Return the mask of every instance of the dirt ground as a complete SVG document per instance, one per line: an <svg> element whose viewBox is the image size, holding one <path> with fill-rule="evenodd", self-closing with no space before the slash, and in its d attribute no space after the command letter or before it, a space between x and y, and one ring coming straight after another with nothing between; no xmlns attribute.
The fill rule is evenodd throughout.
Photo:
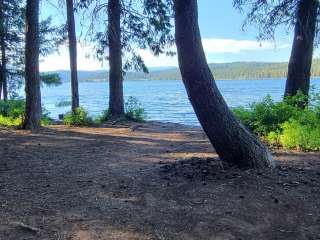
<svg viewBox="0 0 320 240"><path fill-rule="evenodd" d="M78 128L59 126L51 126L36 134L23 131L0 129L0 240L36 239L75 240L123 240L168 239L186 240L197 239L223 240L272 239L320 239L320 153L302 153L277 151L273 153L279 167L272 171L243 171L225 166L218 160L201 129L179 125L150 122L141 124L131 123L113 125L109 124L95 128Z"/></svg>

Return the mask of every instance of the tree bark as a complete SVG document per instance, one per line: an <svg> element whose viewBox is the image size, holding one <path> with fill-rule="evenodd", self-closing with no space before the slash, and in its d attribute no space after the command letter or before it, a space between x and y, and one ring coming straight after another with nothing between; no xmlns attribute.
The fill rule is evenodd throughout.
<svg viewBox="0 0 320 240"><path fill-rule="evenodd" d="M121 33L121 27L120 23L121 13L121 5L120 0L109 0L108 5L108 30L109 52L109 68L110 66L109 75L109 111L112 116L119 116L124 114L124 109L123 86L122 61Z"/></svg>
<svg viewBox="0 0 320 240"><path fill-rule="evenodd" d="M75 27L74 11L73 4L73 0L66 0L67 12L68 33L69 43L70 66L71 72L71 79L72 101L72 111L75 112L75 111L79 106L79 94L78 85L77 64L77 43Z"/></svg>
<svg viewBox="0 0 320 240"><path fill-rule="evenodd" d="M6 60L6 51L5 32L5 21L6 23L4 16L4 1L2 0L0 0L0 41L1 57L0 76L0 100L1 98L1 90L3 94L3 100L5 100L5 102L8 98L7 79L6 68L7 67Z"/></svg>
<svg viewBox="0 0 320 240"><path fill-rule="evenodd" d="M3 37L1 37L1 56L2 54L1 61L1 78L3 93L3 100L6 101L8 100L8 91L7 76L7 72L6 65L7 67L6 53L5 38Z"/></svg>
<svg viewBox="0 0 320 240"><path fill-rule="evenodd" d="M285 90L285 97L292 96L296 95L299 90L302 91L303 94L308 95L310 86L310 74L312 62L314 42L316 27L318 8L319 5L318 0L300 0L298 3L296 19L294 36L291 54L288 67L288 72Z"/></svg>
<svg viewBox="0 0 320 240"><path fill-rule="evenodd" d="M25 59L25 81L26 103L25 118L23 126L25 129L29 129L33 131L39 130L41 126L41 93L40 88L39 65L39 0L27 0L26 9L26 36Z"/></svg>
<svg viewBox="0 0 320 240"><path fill-rule="evenodd" d="M175 32L179 64L184 84L188 94L189 99L202 126L220 158L229 164L238 166L242 168L254 168L273 167L273 162L271 156L267 148L238 121L229 109L217 87L208 66L202 44L198 23L197 0L174 0L175 16Z"/></svg>

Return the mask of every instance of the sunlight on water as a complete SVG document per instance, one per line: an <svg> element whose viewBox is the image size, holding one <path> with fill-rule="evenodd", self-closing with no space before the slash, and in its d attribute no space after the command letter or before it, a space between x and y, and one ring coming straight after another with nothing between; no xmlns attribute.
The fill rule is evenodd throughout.
<svg viewBox="0 0 320 240"><path fill-rule="evenodd" d="M191 125L199 125L195 115L187 97L182 81L170 80L155 80L149 81L145 80L137 81L125 81L124 88L125 98L132 96L137 97L145 109L149 120L155 120L169 122L181 123ZM245 106L255 101L258 101L268 94L272 96L274 100L280 100L284 91L285 81L273 79L271 80L220 80L216 83L230 107ZM80 83L80 100L81 106L85 107L92 115L96 116L106 109L108 104L108 82L101 83ZM69 107L56 107L56 104L61 101L70 100L70 83L65 83L57 87L42 87L42 100L45 107L50 113L52 117L56 119L59 114L69 111ZM320 89L320 79L313 79L311 83Z"/></svg>

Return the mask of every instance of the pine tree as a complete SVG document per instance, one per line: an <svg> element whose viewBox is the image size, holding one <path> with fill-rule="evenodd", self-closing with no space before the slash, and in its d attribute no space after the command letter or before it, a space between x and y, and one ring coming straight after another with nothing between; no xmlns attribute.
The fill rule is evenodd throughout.
<svg viewBox="0 0 320 240"><path fill-rule="evenodd" d="M171 25L172 8L167 2L160 0L148 0L142 1L122 0L79 0L78 4L79 8L86 9L93 20L88 31L88 36L94 36L89 39L96 44L96 56L100 61L108 60L110 68L109 75L109 89L110 93L109 102L109 110L112 116L121 116L124 112L123 83L123 74L127 71L131 69L138 71L148 72L147 67L138 52L138 49L150 49L156 55L163 53L165 49L173 43L173 38L170 31ZM171 55L171 52L166 53Z"/></svg>

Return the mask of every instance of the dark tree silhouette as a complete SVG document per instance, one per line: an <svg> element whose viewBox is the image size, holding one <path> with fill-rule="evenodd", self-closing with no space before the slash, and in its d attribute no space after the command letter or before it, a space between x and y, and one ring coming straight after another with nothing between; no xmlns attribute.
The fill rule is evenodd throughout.
<svg viewBox="0 0 320 240"><path fill-rule="evenodd" d="M127 70L133 69L137 71L149 72L142 58L136 50L139 49L150 49L155 56L165 52L164 50L173 43L173 38L170 31L171 25L172 8L166 1L162 0L146 0L142 1L136 0L78 0L78 5L80 9L86 9L89 13L90 19L92 20L87 35L96 46L96 56L100 61L109 60L109 89L110 93L109 98L109 110L112 116L118 116L124 114L123 81L123 76ZM104 27L107 21L108 26ZM98 28L102 25L102 29ZM170 54L170 52L165 53Z"/></svg>
<svg viewBox="0 0 320 240"><path fill-rule="evenodd" d="M6 62L6 48L5 37L6 33L5 29L5 25L4 10L5 12L4 0L0 0L0 35L1 55L0 74L0 100L1 98L1 93L3 90L3 99L6 101L8 97L7 89L7 85Z"/></svg>
<svg viewBox="0 0 320 240"><path fill-rule="evenodd" d="M298 4L296 16L295 29L292 50L290 59L288 67L288 72L285 91L285 97L290 96L295 96L300 90L303 94L308 95L310 86L310 80L312 60L313 54L314 40L316 32L316 27L319 3L318 0L300 0Z"/></svg>
<svg viewBox="0 0 320 240"><path fill-rule="evenodd" d="M25 119L24 122L23 127L30 130L35 131L39 130L41 126L41 95L40 88L39 65L39 0L27 0L26 9L26 35L25 58L25 81L26 103Z"/></svg>
<svg viewBox="0 0 320 240"><path fill-rule="evenodd" d="M267 148L236 119L229 109L217 87L208 66L202 44L198 23L197 0L174 0L175 20L175 32L179 63L181 73L190 101L201 124L204 130L221 159L230 164L236 165L242 168L255 168L272 167L273 163L271 156Z"/></svg>
<svg viewBox="0 0 320 240"><path fill-rule="evenodd" d="M292 50L288 68L286 87L284 97L296 95L299 90L306 95L308 95L310 86L310 71L312 63L312 55L315 42L315 37L319 31L319 27L317 24L319 13L319 0L280 0L276 1L270 0L233 0L234 6L242 11L247 11L247 14L244 26L251 24L257 25L259 34L258 38L262 40L269 39L275 39L276 29L281 26L287 28L289 33L294 26L294 36ZM301 106L306 105L303 102Z"/></svg>
<svg viewBox="0 0 320 240"><path fill-rule="evenodd" d="M67 16L68 33L69 43L70 64L71 72L71 80L72 102L72 111L74 112L79 106L79 95L78 84L77 63L77 43L75 27L74 10L73 0L66 0Z"/></svg>
<svg viewBox="0 0 320 240"><path fill-rule="evenodd" d="M109 111L112 116L120 116L124 114L124 107L123 84L122 62L121 31L121 5L120 0L109 0L108 7L108 30L109 52L109 68L110 66L109 75Z"/></svg>

